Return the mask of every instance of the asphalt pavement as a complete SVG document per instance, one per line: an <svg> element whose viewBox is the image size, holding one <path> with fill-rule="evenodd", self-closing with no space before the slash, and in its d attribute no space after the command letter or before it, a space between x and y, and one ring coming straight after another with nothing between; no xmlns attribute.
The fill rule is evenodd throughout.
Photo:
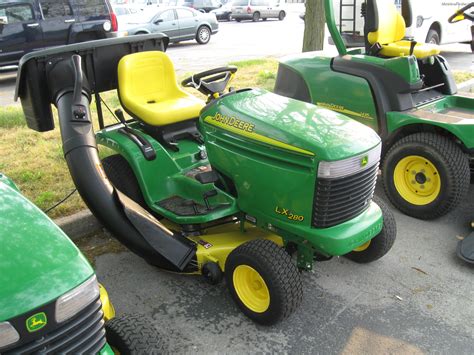
<svg viewBox="0 0 474 355"><path fill-rule="evenodd" d="M456 257L455 250L459 238L469 233L469 223L474 217L474 188L471 188L465 202L453 213L434 221L419 221L395 211L398 233L395 245L385 257L371 264L359 265L341 257L315 264L314 271L303 273L304 287L304 299L300 308L288 319L273 327L258 326L246 318L235 306L224 283L215 286L207 285L201 277L169 273L151 266L130 252L101 255L96 260L95 265L99 280L105 285L118 313L136 313L148 315L169 344L170 353L252 353L331 354L472 354L474 347L474 307L473 266L464 263ZM385 197L379 186L376 193Z"/></svg>

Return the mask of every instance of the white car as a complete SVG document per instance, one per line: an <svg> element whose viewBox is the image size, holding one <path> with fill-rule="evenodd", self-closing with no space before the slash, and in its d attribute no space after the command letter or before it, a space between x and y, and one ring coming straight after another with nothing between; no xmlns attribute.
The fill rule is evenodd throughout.
<svg viewBox="0 0 474 355"><path fill-rule="evenodd" d="M118 27L118 31L123 31L127 28L130 23L135 23L139 21L142 11L138 8L133 6L113 6L113 10L116 15L117 19Z"/></svg>

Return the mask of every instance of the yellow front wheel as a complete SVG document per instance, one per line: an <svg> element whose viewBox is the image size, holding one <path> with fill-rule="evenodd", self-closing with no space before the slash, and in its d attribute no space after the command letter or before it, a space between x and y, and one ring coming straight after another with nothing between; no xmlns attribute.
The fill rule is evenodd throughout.
<svg viewBox="0 0 474 355"><path fill-rule="evenodd" d="M299 271L289 255L275 243L269 240L258 239L250 241L239 246L230 253L226 261L225 270L226 281L233 299L245 315L256 322L265 325L272 325L290 316L302 301L302 283Z"/></svg>
<svg viewBox="0 0 474 355"><path fill-rule="evenodd" d="M403 138L393 145L385 156L382 169L384 187L387 195L394 206L407 215L422 219L432 219L442 216L455 208L467 193L470 182L470 171L468 157L452 139L436 133L416 133Z"/></svg>

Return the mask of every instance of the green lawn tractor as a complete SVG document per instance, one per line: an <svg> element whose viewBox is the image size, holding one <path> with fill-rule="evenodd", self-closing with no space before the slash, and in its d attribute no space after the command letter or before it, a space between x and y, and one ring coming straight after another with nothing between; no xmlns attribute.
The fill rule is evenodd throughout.
<svg viewBox="0 0 474 355"><path fill-rule="evenodd" d="M65 157L76 187L92 212L120 241L151 264L171 271L200 274L213 284L225 278L233 298L242 311L255 322L269 325L287 317L295 310L302 298L302 284L299 270L311 270L314 261L342 255L361 263L373 261L387 253L394 243L396 228L392 213L383 205L372 201L377 176L381 147L380 139L373 130L338 113L258 89L225 90L238 69L234 67L219 68L193 75L182 82L183 86L197 89L207 97L206 103L177 86L173 64L165 53L169 38L162 35L145 35L96 41L51 49L27 55L21 61L17 89L29 127L39 131L54 129L50 103L57 107ZM114 113L118 123L104 128L100 92L117 89L121 105ZM92 95L97 105L99 131L94 134L90 106ZM98 155L97 144L116 152L101 161ZM127 119L123 110L132 118Z"/></svg>
<svg viewBox="0 0 474 355"><path fill-rule="evenodd" d="M162 345L155 330L145 319L134 316L123 316L115 317L115 311L104 288L98 284L94 271L81 253L62 231L41 211L21 194L13 182L4 175L0 175L0 353L5 355L10 354L118 354L162 353Z"/></svg>
<svg viewBox="0 0 474 355"><path fill-rule="evenodd" d="M437 46L421 43L405 38L405 25L412 22L410 7L403 4L403 17L396 9L393 0L367 0L362 8L365 19L365 49L347 50L335 23L331 0L325 0L325 10L326 22L339 54L333 58L310 52L286 58L280 62L274 93L315 104L342 113L376 130L382 139L382 171L385 190L391 202L403 213L420 219L432 219L443 215L455 208L467 193L470 181L470 164L474 151L474 99L466 94L456 94L457 88L448 64ZM467 12L474 4L463 8L463 14L452 17L451 22L468 16Z"/></svg>

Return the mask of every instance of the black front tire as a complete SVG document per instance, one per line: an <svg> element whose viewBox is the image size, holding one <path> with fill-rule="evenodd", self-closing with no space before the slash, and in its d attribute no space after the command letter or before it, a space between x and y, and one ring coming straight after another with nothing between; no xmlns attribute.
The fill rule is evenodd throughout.
<svg viewBox="0 0 474 355"><path fill-rule="evenodd" d="M232 297L237 305L245 315L257 323L264 325L272 325L286 318L293 313L302 301L303 291L300 273L295 264L285 250L270 240L257 239L244 243L232 251L226 260L225 269L226 282ZM268 290L269 296L269 304L265 310L255 311L240 297L236 288L239 289L239 283L234 275L239 266L249 267L256 271L263 280Z"/></svg>
<svg viewBox="0 0 474 355"><path fill-rule="evenodd" d="M260 17L260 13L259 12L255 12L252 17L252 21L255 22L259 21Z"/></svg>
<svg viewBox="0 0 474 355"><path fill-rule="evenodd" d="M199 27L197 32L196 35L196 41L200 44L206 44L210 41L211 35L211 31L209 27L205 26L200 26L202 27Z"/></svg>
<svg viewBox="0 0 474 355"><path fill-rule="evenodd" d="M396 223L393 213L387 205L379 198L374 196L374 202L381 208L383 216L383 226L381 232L368 242L365 249L358 251L352 251L344 256L357 263L369 263L379 259L388 253L394 244L397 232Z"/></svg>
<svg viewBox="0 0 474 355"><path fill-rule="evenodd" d="M155 327L151 324L151 320L148 320L142 316L132 315L124 315L111 319L105 323L106 337L108 343L111 347L122 355L157 354L161 354L165 353L164 345L160 338L160 336Z"/></svg>
<svg viewBox="0 0 474 355"><path fill-rule="evenodd" d="M416 133L403 138L393 145L385 156L383 164L383 182L385 191L392 204L403 213L416 218L428 220L437 218L449 212L457 207L467 193L470 183L470 170L468 158L457 144L448 138L434 133ZM429 162L436 168L440 185L439 192L434 196L432 201L416 203L403 196L397 189L395 182L396 165L405 158L411 156L419 156Z"/></svg>
<svg viewBox="0 0 474 355"><path fill-rule="evenodd" d="M278 18L278 20L282 21L286 17L286 13L284 11L280 11Z"/></svg>

